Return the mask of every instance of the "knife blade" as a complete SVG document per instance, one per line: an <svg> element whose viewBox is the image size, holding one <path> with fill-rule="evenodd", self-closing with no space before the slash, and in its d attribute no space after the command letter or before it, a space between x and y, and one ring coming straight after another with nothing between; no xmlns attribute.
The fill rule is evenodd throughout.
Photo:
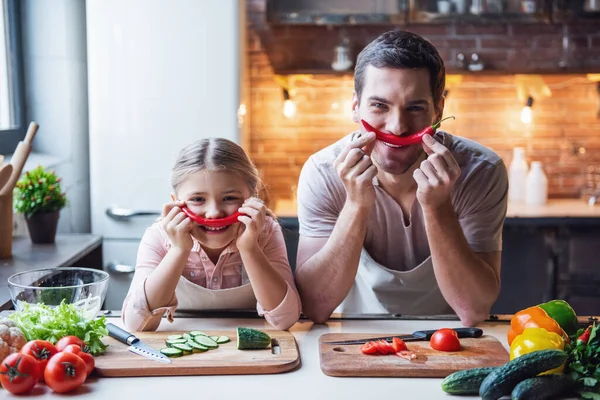
<svg viewBox="0 0 600 400"><path fill-rule="evenodd" d="M384 340L385 341L392 341L394 337L399 338L406 342L415 341L429 341L431 337L437 330L422 330L413 332L411 335L404 335L386 336L369 338L352 340L325 342L322 344L335 345L347 345L364 344L370 341ZM477 338L482 336L483 332L480 328L456 328L455 330L459 338Z"/></svg>
<svg viewBox="0 0 600 400"><path fill-rule="evenodd" d="M106 326L110 336L125 344L129 345L128 350L132 352L158 362L167 363L171 363L171 360L166 356L147 345L134 335L111 323L107 323Z"/></svg>

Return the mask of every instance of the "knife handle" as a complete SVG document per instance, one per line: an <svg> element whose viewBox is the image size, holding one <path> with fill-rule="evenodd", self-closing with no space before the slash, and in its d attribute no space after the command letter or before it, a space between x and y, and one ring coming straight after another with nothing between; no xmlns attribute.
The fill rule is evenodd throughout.
<svg viewBox="0 0 600 400"><path fill-rule="evenodd" d="M459 338L477 338L482 336L483 332L480 328L456 328L452 330L455 330ZM417 331L412 334L417 336L429 341L433 334L438 330L426 330L422 331Z"/></svg>
<svg viewBox="0 0 600 400"><path fill-rule="evenodd" d="M134 343L139 340L136 336L115 325L111 323L107 323L106 326L110 336L118 340L123 343L130 345Z"/></svg>

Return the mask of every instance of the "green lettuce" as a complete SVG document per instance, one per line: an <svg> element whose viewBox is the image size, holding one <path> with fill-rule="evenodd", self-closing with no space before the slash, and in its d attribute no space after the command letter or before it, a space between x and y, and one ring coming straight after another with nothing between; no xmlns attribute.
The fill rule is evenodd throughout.
<svg viewBox="0 0 600 400"><path fill-rule="evenodd" d="M41 304L35 305L24 303L23 310L15 312L9 316L21 330L28 341L33 340L45 340L54 344L63 337L71 335L79 338L85 342L88 347L91 354L95 355L102 354L107 347L100 339L108 334L105 317L89 320L83 318L75 305L67 303L63 300L59 306L52 307Z"/></svg>

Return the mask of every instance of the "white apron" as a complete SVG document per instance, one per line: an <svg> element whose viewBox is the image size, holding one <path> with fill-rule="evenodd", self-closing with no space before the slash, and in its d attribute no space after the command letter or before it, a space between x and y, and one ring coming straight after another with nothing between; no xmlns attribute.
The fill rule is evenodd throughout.
<svg viewBox="0 0 600 400"><path fill-rule="evenodd" d="M453 310L443 298L435 277L431 257L410 271L397 271L386 268L375 261L363 247L361 254L357 274L352 288L344 300L334 312L352 314L390 314L413 315L431 315L454 314Z"/></svg>
<svg viewBox="0 0 600 400"><path fill-rule="evenodd" d="M245 268L242 267L242 285L238 287L214 290L205 288L190 281L182 276L179 280L176 290L176 294L178 301L177 310L252 310L256 311L257 301L246 273Z"/></svg>

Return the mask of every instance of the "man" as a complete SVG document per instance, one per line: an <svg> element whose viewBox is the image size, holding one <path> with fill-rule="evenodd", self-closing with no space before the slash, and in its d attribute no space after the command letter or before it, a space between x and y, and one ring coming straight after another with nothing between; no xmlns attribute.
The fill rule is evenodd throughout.
<svg viewBox="0 0 600 400"><path fill-rule="evenodd" d="M326 321L332 312L425 315L455 312L465 326L473 326L484 320L499 293L502 231L507 205L508 180L505 166L499 156L475 142L441 131L423 137L422 143L397 147L379 140L361 126L359 130L311 156L302 169L298 189L298 213L300 229L296 276L305 315L318 323ZM379 131L403 137L441 121L444 107L445 70L443 62L434 46L418 35L403 31L383 33L359 54L355 69L353 103L353 122L364 120Z"/></svg>

